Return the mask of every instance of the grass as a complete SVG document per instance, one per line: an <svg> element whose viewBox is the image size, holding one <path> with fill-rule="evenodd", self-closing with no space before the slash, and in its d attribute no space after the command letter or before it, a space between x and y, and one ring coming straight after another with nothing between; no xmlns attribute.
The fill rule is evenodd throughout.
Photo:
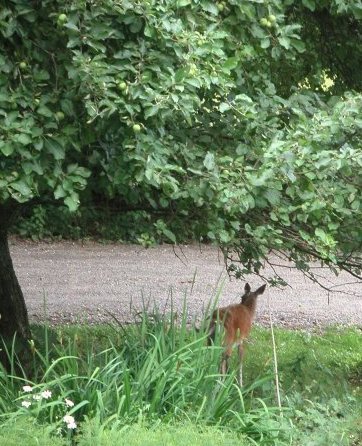
<svg viewBox="0 0 362 446"><path fill-rule="evenodd" d="M56 437L48 426L39 425L24 417L19 419L14 423L0 427L0 446L50 446L66 446L76 442L77 446L145 446L158 446L162 445L173 446L184 446L188 445L197 446L251 446L251 442L230 431L224 430L211 426L198 427L190 423L171 425L158 424L153 427L146 426L141 423L129 426L106 428L96 420L83 423L81 432L72 438Z"/></svg>
<svg viewBox="0 0 362 446"><path fill-rule="evenodd" d="M138 324L126 327L119 325L109 326L33 327L35 348L32 380L10 374L0 373L0 446L10 445L21 437L27 446L33 445L31 438L38 438L39 442L33 444L75 445L147 444L240 445L357 445L361 429L358 424L361 414L361 332L357 329L332 328L321 334L312 334L300 331L275 330L284 417L280 416L275 401L270 331L256 326L247 347L244 365L244 388L240 390L236 380L236 364L232 364L230 374L224 378L218 374L218 364L223 350L218 344L206 348L204 331L198 332L186 326L186 317L177 320L172 316L162 316L156 313L151 317L145 313ZM75 431L68 429L63 420L64 415L73 416L78 425ZM41 395L46 390L53 392L50 398L34 399L34 395ZM26 384L33 386L32 392L28 394L21 387ZM24 401L32 402L29 408L21 406ZM75 402L73 407L67 406L66 399Z"/></svg>
<svg viewBox="0 0 362 446"><path fill-rule="evenodd" d="M92 423L86 425L82 436L79 442L79 446L90 446L94 444L98 446L109 446L113 445L122 446L158 446L162 445L173 446L185 445L200 446L247 446L251 444L245 439L232 432L219 429L215 427L198 427L190 423L182 425L164 425L160 424L155 427L151 428L140 425L127 426L121 429L100 429L99 423Z"/></svg>

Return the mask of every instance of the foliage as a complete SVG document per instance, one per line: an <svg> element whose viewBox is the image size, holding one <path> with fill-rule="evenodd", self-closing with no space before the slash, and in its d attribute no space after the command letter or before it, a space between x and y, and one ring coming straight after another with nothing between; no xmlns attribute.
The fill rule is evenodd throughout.
<svg viewBox="0 0 362 446"><path fill-rule="evenodd" d="M162 315L156 311L150 315L144 313L137 324L125 327L119 324L113 326L33 327L34 341L33 345L34 363L33 381L0 372L0 420L12 425L25 417L38 429L39 425L49 426L49 432L61 432L86 444L90 435L106 444L127 432L127 426L136 425L155 431L155 438L166 436L180 422L199 427L203 433L205 426L216 426L226 437L229 430L258 444L281 445L297 439L302 445L307 433L320 445L328 438L341 444L347 436L357 435L355 422L361 412L361 377L357 375L362 360L359 346L361 336L357 329L332 329L321 335L276 329L276 337L284 416L282 420L274 406L274 386L271 378L272 374L270 332L264 329L254 328L252 341L247 347L244 365L244 388L239 390L236 378L236 363L231 365L230 374L222 380L217 371L221 350L218 343L213 347L206 347L203 328L200 332L187 328L186 308L182 315ZM65 414L75 418L77 427L69 432L65 428L63 418ZM9 351L13 368L17 358ZM190 428L189 436L196 432Z"/></svg>
<svg viewBox="0 0 362 446"><path fill-rule="evenodd" d="M130 211L119 213L116 209L87 207L82 204L76 211L72 212L65 206L53 205L35 205L29 214L19 218L16 224L12 229L12 233L35 240L50 239L85 239L90 238L111 241L130 242L143 244L148 239L153 244L168 240L159 226L158 218L145 211ZM185 236L185 240L192 238L192 234L175 221L172 227Z"/></svg>
<svg viewBox="0 0 362 446"><path fill-rule="evenodd" d="M69 413L79 423L86 417L91 419L97 417L104 426L116 423L119 427L142 420L151 423L159 419L164 423L183 420L202 425L220 425L227 429L232 427L235 431L248 437L258 439L259 444L274 444L282 426L274 408L257 399L244 403L244 397L266 379L253 383L242 391L238 387L233 373L221 382L217 370L221 352L220 347L206 348L204 335L187 332L185 324L181 330L176 329L176 319L154 322L146 317L141 324L126 331L115 331L114 344L110 337L103 339L110 347L100 352L92 342L81 357L78 353L79 336L75 336L63 345L56 345L54 352L50 351L47 330L45 350L36 350L34 383L4 374L0 377L2 389L0 407L4 417L28 414L39 422L52 424L56 428L62 423L58 412L68 398L75 403ZM31 395L44 395L44 391L52 396L34 402ZM30 395L25 389L19 391L19 384L31 385ZM89 339L80 338L88 343ZM21 407L29 403L29 407Z"/></svg>
<svg viewBox="0 0 362 446"><path fill-rule="evenodd" d="M271 249L288 252L298 267L308 270L307 262L312 258L350 270L358 277L361 263L357 253L361 246L361 203L357 195L361 185L361 104L359 68L361 64L361 7L359 1L317 0L226 1L217 3L206 0L130 0L93 2L91 9L86 1L44 0L33 5L24 0L10 0L0 14L1 71L0 75L1 151L0 166L0 202L36 203L51 199L62 200L72 212L79 206L79 190L86 188L81 198L87 203L115 202L119 211L144 211L150 214L158 237L176 243L176 233L184 227L195 239L210 240L223 246L227 257L242 263L242 268L232 267L236 274L260 270L261 262ZM153 242L153 234L140 236L146 245Z"/></svg>

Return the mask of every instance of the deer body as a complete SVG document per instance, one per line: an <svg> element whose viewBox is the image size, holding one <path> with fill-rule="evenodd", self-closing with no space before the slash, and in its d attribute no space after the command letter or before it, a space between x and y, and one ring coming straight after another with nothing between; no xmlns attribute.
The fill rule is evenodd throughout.
<svg viewBox="0 0 362 446"><path fill-rule="evenodd" d="M216 329L217 322L223 324L225 332L223 342L225 349L220 367L220 373L225 374L228 368L228 362L234 346L238 346L239 360L239 382L242 386L242 368L243 346L243 342L249 335L256 312L257 297L264 292L266 285L261 286L253 293L248 282L245 286L245 293L242 297L240 303L217 309L213 313L209 331L209 345L214 338Z"/></svg>

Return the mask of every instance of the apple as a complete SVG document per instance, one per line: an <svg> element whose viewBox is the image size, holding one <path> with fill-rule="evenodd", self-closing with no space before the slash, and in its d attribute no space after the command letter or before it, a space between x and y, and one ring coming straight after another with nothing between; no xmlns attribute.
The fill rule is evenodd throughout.
<svg viewBox="0 0 362 446"><path fill-rule="evenodd" d="M67 22L68 18L66 14L63 13L59 15L57 20L58 24L65 24L63 23Z"/></svg>
<svg viewBox="0 0 362 446"><path fill-rule="evenodd" d="M65 116L63 112L61 111L57 111L55 114L55 115L57 119L58 120L60 121L64 119Z"/></svg>
<svg viewBox="0 0 362 446"><path fill-rule="evenodd" d="M135 134L136 133L140 133L141 131L141 126L138 124L134 124L132 128Z"/></svg>
<svg viewBox="0 0 362 446"><path fill-rule="evenodd" d="M272 14L268 16L269 23L270 21L273 25L276 21L276 16Z"/></svg>
<svg viewBox="0 0 362 446"><path fill-rule="evenodd" d="M123 81L119 81L117 84L119 90L123 91L126 90L127 86L127 83Z"/></svg>

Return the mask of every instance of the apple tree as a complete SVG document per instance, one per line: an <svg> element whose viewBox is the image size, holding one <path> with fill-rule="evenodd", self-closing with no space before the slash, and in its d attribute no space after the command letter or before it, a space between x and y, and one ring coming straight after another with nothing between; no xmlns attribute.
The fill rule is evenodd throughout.
<svg viewBox="0 0 362 446"><path fill-rule="evenodd" d="M239 276L249 272L259 273L271 250L287 257L309 275L309 260L318 259L334 268L347 270L360 279L361 272L361 175L361 79L356 74L362 62L360 45L362 8L359 1L327 0L214 1L204 0L163 0L42 1L9 0L0 13L0 333L7 342L16 334L23 349L30 335L25 303L12 265L7 239L9 227L20 214L38 203L56 201L76 210L83 188L106 199L118 197L126 208L145 209L155 217L155 228L174 244L180 228L195 239L215 242L222 247L230 270ZM348 57L342 46L348 44Z"/></svg>

